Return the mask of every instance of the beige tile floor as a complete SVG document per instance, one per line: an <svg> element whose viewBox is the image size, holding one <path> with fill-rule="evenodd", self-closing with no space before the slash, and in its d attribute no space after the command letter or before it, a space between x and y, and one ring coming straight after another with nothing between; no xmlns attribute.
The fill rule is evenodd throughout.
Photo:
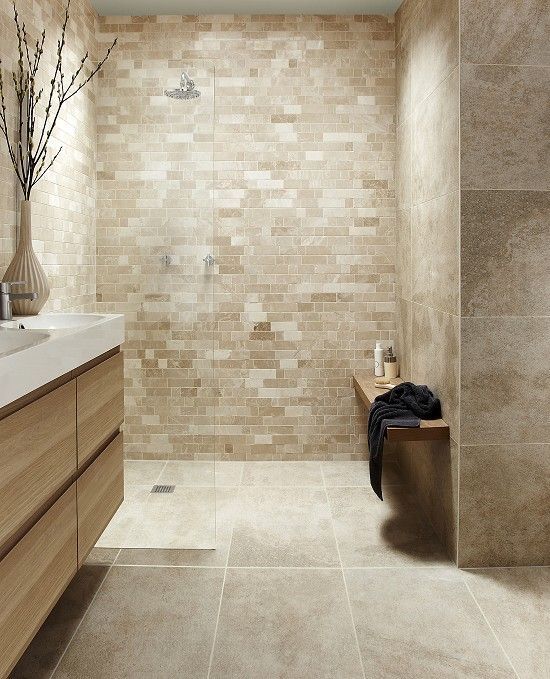
<svg viewBox="0 0 550 679"><path fill-rule="evenodd" d="M217 463L217 550L97 548L73 581L12 674L12 679L224 678L277 679L495 678L546 679L550 676L550 568L488 569L461 571L450 564L390 465L386 477L386 501L382 505L368 488L367 464L359 462ZM127 470L127 497L135 498L154 481L175 482L183 500L173 507L177 514L212 474L206 465L130 463ZM149 539L154 533L155 521L170 521L166 508L151 513ZM174 532L176 521L168 528L156 526L158 531Z"/></svg>

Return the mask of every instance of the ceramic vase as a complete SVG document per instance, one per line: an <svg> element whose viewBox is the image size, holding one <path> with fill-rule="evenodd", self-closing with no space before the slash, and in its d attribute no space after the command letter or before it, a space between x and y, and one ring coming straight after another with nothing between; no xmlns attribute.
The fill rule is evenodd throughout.
<svg viewBox="0 0 550 679"><path fill-rule="evenodd" d="M19 240L15 254L4 275L3 281L25 281L23 285L14 287L13 292L36 292L38 296L36 300L13 300L12 307L14 315L37 315L48 300L50 290L47 277L33 249L32 242L31 209L31 203L25 200L21 202Z"/></svg>

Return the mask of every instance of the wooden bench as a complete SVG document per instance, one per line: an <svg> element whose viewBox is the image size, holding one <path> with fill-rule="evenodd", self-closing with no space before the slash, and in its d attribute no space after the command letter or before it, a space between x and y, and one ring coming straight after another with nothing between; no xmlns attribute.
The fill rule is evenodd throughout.
<svg viewBox="0 0 550 679"><path fill-rule="evenodd" d="M386 434L387 441L410 441L433 440L445 440L449 439L449 427L447 423L441 419L435 420L421 420L420 427L413 428L397 427L388 427ZM376 388L373 375L357 375L353 377L353 383L356 394L369 410L376 397L388 391L377 387ZM403 381L398 378L390 381L395 386Z"/></svg>

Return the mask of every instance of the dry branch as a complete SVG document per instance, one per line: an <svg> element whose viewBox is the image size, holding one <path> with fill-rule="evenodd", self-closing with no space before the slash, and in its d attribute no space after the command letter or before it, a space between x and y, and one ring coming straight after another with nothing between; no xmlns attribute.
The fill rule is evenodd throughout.
<svg viewBox="0 0 550 679"><path fill-rule="evenodd" d="M39 106L44 93L44 88L36 89L46 37L45 29L33 47L30 43L25 24L21 19L15 3L13 4L18 50L18 59L16 68L12 75L12 83L17 103L15 131L10 132L5 93L6 84L3 77L2 61L0 58L0 132L5 139L9 156L22 189L25 200L29 200L33 188L51 167L63 148L58 149L50 160L49 155L49 146L61 111L67 102L79 92L103 67L117 41L115 39L102 58L86 77L83 71L90 57L87 51L74 73L68 78L63 72L63 56L66 45L66 32L70 16L69 11L71 0L67 1L60 37L57 43L57 59L53 75L49 81L49 89L43 114L42 126L38 122Z"/></svg>

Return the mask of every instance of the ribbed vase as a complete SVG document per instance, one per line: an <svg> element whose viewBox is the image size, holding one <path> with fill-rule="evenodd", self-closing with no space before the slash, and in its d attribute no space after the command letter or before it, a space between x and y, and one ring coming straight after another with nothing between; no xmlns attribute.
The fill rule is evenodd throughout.
<svg viewBox="0 0 550 679"><path fill-rule="evenodd" d="M25 281L24 285L14 287L13 292L36 292L38 296L36 300L13 300L12 309L15 315L35 315L39 313L49 297L50 291L47 277L33 249L32 242L31 213L31 205L29 201L21 201L19 239L15 254L3 277L3 281Z"/></svg>

